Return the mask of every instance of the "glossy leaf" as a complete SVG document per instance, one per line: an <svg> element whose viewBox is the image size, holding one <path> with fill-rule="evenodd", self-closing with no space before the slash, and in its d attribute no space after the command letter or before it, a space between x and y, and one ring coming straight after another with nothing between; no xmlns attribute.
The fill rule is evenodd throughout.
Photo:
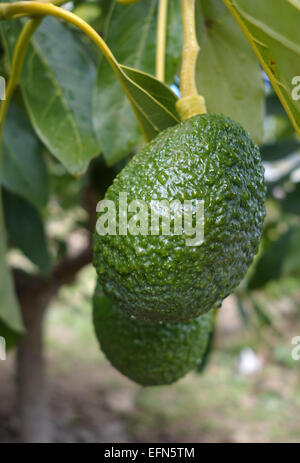
<svg viewBox="0 0 300 463"><path fill-rule="evenodd" d="M21 84L27 109L32 123L37 133L49 151L61 161L72 174L80 174L84 172L90 160L101 151L94 132L92 120L92 90L96 76L96 68L93 60L82 45L81 39L66 26L52 18L46 18L34 34L25 59L21 80ZM1 21L2 35L10 57L22 25L22 21Z"/></svg>
<svg viewBox="0 0 300 463"><path fill-rule="evenodd" d="M196 12L197 32L200 49L197 62L197 84L199 93L204 95L209 112L222 113L241 123L257 142L261 141L263 134L264 90L259 63L246 39L230 14L220 0L198 0Z"/></svg>
<svg viewBox="0 0 300 463"><path fill-rule="evenodd" d="M289 229L287 232L281 235L278 239L267 246L257 260L255 264L254 270L249 279L248 286L250 289L254 289L261 288L267 284L271 280L275 280L280 278L284 261L290 248L291 232Z"/></svg>
<svg viewBox="0 0 300 463"><path fill-rule="evenodd" d="M94 123L97 135L104 152L107 163L111 165L128 155L140 137L140 131L136 119L126 95L109 64L102 58L100 62L94 96ZM155 32L154 21L156 4L155 0L149 0L126 6L120 5L112 0L109 21L104 39L119 62L151 73L154 69Z"/></svg>
<svg viewBox="0 0 300 463"><path fill-rule="evenodd" d="M38 208L43 208L47 202L49 194L49 179L47 170L43 156L43 146L33 131L22 110L13 101L10 105L4 127L3 144L3 164L2 183L8 190L24 198Z"/></svg>
<svg viewBox="0 0 300 463"><path fill-rule="evenodd" d="M14 348L18 343L22 335L21 333L12 330L3 322L2 322L0 318L0 336L4 338L5 340L5 347L7 352Z"/></svg>
<svg viewBox="0 0 300 463"><path fill-rule="evenodd" d="M47 273L50 268L50 255L47 244L43 222L37 210L30 204L22 198L4 190L3 195L3 200L5 221L7 229L8 240L11 245L21 249L26 256L35 264L36 264L42 273Z"/></svg>
<svg viewBox="0 0 300 463"><path fill-rule="evenodd" d="M16 296L12 276L6 260L6 254L7 250L6 243L6 235L3 214L1 188L0 189L0 302L0 322L9 329L16 332L23 332L23 324L21 318L19 306Z"/></svg>
<svg viewBox="0 0 300 463"><path fill-rule="evenodd" d="M222 0L226 5L240 26L254 50L270 80L272 85L299 136L300 134L300 98L298 98L299 91L294 80L299 74L300 44L299 24L300 22L300 9L295 7L297 2L292 3L285 0L263 0Z"/></svg>
<svg viewBox="0 0 300 463"><path fill-rule="evenodd" d="M135 108L138 117L143 119L143 129L146 139L150 140L161 131L179 122L178 116L175 108L177 99L176 95L165 85L150 75L126 66L120 66L124 77L124 84L128 91L130 100Z"/></svg>
<svg viewBox="0 0 300 463"><path fill-rule="evenodd" d="M174 77L179 70L179 65L181 60L182 46L182 33L181 10L181 0L172 0L168 2L167 32L166 43L166 49L165 76L165 80L167 84L172 84L174 81Z"/></svg>
<svg viewBox="0 0 300 463"><path fill-rule="evenodd" d="M178 119L178 115L176 109L176 103L178 99L172 90L161 82L151 75L133 68L127 67L129 66L120 65L121 70L125 73L128 79L132 80L135 85L133 90L131 93L133 99L134 97L134 91L136 87L140 86L145 93L150 95L153 99L157 100L158 104L162 106L166 114L162 115L163 113L159 112L157 108L155 111L162 120L157 124L162 126L169 112L170 121L166 123L166 127L168 123L173 123L174 119ZM149 116L155 120L156 114L152 115L149 110ZM137 100L137 105L139 103Z"/></svg>
<svg viewBox="0 0 300 463"><path fill-rule="evenodd" d="M288 141L266 144L261 147L261 156L263 161L276 161L283 158L288 156L295 152L300 150L300 143L296 141Z"/></svg>
<svg viewBox="0 0 300 463"><path fill-rule="evenodd" d="M282 207L284 212L293 214L300 215L300 183L298 183L294 185L294 189L292 191L288 192L282 202Z"/></svg>
<svg viewBox="0 0 300 463"><path fill-rule="evenodd" d="M126 6L117 5L116 2L111 2L111 10L110 21L105 38L116 58L124 66L120 66L120 77L123 83L123 88L106 61L101 59L94 97L94 118L95 126L107 163L111 165L128 155L139 139L140 133L136 118L139 122L147 139L150 139L163 129L178 122L177 114L173 112L176 98L168 88L153 77L139 72L135 67L150 74L154 72L156 37L155 23L156 9L156 0L144 0L143 2ZM136 114L133 113L129 103L128 97ZM172 105L172 114L169 114L170 101ZM125 86L127 95L123 92ZM166 102L167 108L163 107Z"/></svg>

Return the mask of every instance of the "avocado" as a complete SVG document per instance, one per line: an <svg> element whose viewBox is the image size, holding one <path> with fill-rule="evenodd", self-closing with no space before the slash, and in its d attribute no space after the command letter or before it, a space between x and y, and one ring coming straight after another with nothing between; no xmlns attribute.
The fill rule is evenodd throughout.
<svg viewBox="0 0 300 463"><path fill-rule="evenodd" d="M181 201L191 201L196 212L195 200L204 200L204 240L201 244L187 245L187 232L182 224L181 234L175 233L175 210L170 212L171 222L174 226L169 235L163 233L163 221L159 222L159 235L152 234L150 214L148 220L148 234L144 223L139 234L120 234L120 222L116 212L116 234L100 234L96 231L94 241L94 264L105 294L121 309L143 321L154 322L186 322L221 304L222 300L240 283L258 249L265 212L265 192L264 169L261 162L259 149L241 125L222 115L202 114L193 117L163 131L140 152L136 154L116 177L106 193L105 199L115 203L116 211L120 210L120 193L126 194L128 204L137 199L149 204L154 200ZM127 221L135 219L137 213L128 211ZM159 208L163 219L168 220L168 211Z"/></svg>
<svg viewBox="0 0 300 463"><path fill-rule="evenodd" d="M113 366L130 379L144 386L160 385L173 383L193 369L201 362L209 337L212 328L213 310L187 323L144 323L129 316L112 303L110 299L103 295L101 287L98 283L95 293L93 303L93 319L96 335L102 350Z"/></svg>

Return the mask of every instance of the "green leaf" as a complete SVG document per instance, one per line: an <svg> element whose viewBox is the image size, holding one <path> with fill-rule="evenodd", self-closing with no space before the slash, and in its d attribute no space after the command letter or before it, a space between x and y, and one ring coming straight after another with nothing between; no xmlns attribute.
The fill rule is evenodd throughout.
<svg viewBox="0 0 300 463"><path fill-rule="evenodd" d="M11 330L21 334L24 330L23 324L21 318L19 306L16 296L12 276L6 260L6 254L7 250L6 243L6 237L2 206L1 187L0 190L0 302L1 300L0 309L0 321Z"/></svg>
<svg viewBox="0 0 300 463"><path fill-rule="evenodd" d="M35 206L40 209L44 207L47 202L49 195L49 178L43 155L43 146L33 131L22 110L13 101L10 105L4 127L3 142L3 164L2 183L8 190L24 198Z"/></svg>
<svg viewBox="0 0 300 463"><path fill-rule="evenodd" d="M174 77L179 70L179 65L181 60L182 46L182 33L181 10L181 0L173 0L168 2L167 32L166 43L165 81L168 85L174 83Z"/></svg>
<svg viewBox="0 0 300 463"><path fill-rule="evenodd" d="M290 242L292 234L290 229L288 231L281 235L278 239L267 246L257 260L255 264L254 270L249 279L248 288L253 289L261 288L266 285L269 281L278 279L282 274L282 269L284 261L290 248Z"/></svg>
<svg viewBox="0 0 300 463"><path fill-rule="evenodd" d="M178 122L178 118L174 108L176 97L166 86L151 76L132 68L139 68L147 73L154 72L156 37L155 25L156 5L156 0L145 0L140 3L124 6L112 2L111 9L110 21L106 36L106 41L118 61L127 66L120 66L119 69L123 87L117 79L108 63L101 59L94 96L94 123L107 163L111 165L128 155L135 145L140 137L140 131L137 124L137 118L147 139L151 139L161 130ZM127 99L129 98L135 113L135 117ZM124 87L127 94L124 93Z"/></svg>
<svg viewBox="0 0 300 463"><path fill-rule="evenodd" d="M209 335L208 342L205 351L201 360L196 368L196 372L201 375L205 370L210 360L213 350L216 332L216 328L215 324L214 324L211 331Z"/></svg>
<svg viewBox="0 0 300 463"><path fill-rule="evenodd" d="M244 127L257 142L261 141L263 135L264 89L259 64L250 46L232 17L220 0L200 0L197 4L196 14L197 32L200 49L197 62L196 79L199 93L205 97L207 106L209 112L222 113L241 123Z"/></svg>
<svg viewBox="0 0 300 463"><path fill-rule="evenodd" d="M104 154L108 164L112 165L130 153L140 136L140 131L136 119L129 102L121 86L109 64L102 58L99 64L97 80L94 95L94 123L99 142L103 148ZM111 10L107 29L104 39L119 62L132 67L136 67L151 73L154 69L155 32L154 23L156 0L147 0L126 6L118 4L114 1L111 2Z"/></svg>
<svg viewBox="0 0 300 463"><path fill-rule="evenodd" d="M245 326L248 326L249 324L249 315L248 315L246 307L245 307L241 296L237 293L236 292L237 304L237 308L242 321Z"/></svg>
<svg viewBox="0 0 300 463"><path fill-rule="evenodd" d="M271 316L270 315L263 306L263 305L252 298L250 298L254 311L259 321L262 326L267 326L272 327L276 330L273 324L273 321Z"/></svg>
<svg viewBox="0 0 300 463"><path fill-rule="evenodd" d="M136 118L142 129L145 138L148 142L157 135L160 131L177 124L179 121L175 108L177 97L167 86L150 75L134 69L120 65L119 69L123 87L134 111ZM118 162L125 156L129 154L128 149L122 150L112 151L109 157L105 152L104 156L108 165L112 165ZM119 139L113 139L109 128L104 144L119 143ZM136 143L137 139L131 138L134 147ZM109 124L109 118L104 120ZM126 132L127 138L131 132ZM134 119L135 126L138 123Z"/></svg>
<svg viewBox="0 0 300 463"><path fill-rule="evenodd" d="M0 320L0 336L4 338L5 339L5 343L6 351L8 351L12 349L16 346L20 339L22 335L21 333L18 333L13 330L12 330L5 324Z"/></svg>
<svg viewBox="0 0 300 463"><path fill-rule="evenodd" d="M152 115L150 110L146 113L155 121L157 116L158 118L157 126L163 125L170 126L167 124L174 124L174 120L179 118L176 109L176 103L178 99L172 90L161 82L151 75L141 71L122 65L120 65L121 70L126 74L127 78L131 80L136 85L132 85L131 97L134 98L134 92L138 90L138 85L143 90L142 94L150 95L153 99L157 101L159 105L163 106L165 113L160 112L157 107L153 107L155 114ZM166 121L168 114L170 119ZM137 97L137 107L139 102Z"/></svg>
<svg viewBox="0 0 300 463"><path fill-rule="evenodd" d="M161 131L179 122L176 110L176 105L177 97L169 88L149 74L124 66L120 66L126 79L124 79L124 83L129 93L129 97L136 110L137 116L143 120L143 129L146 140L150 140L154 137Z"/></svg>
<svg viewBox="0 0 300 463"><path fill-rule="evenodd" d="M274 89L278 96L298 135L300 135L300 99L295 98L296 85L293 79L299 75L300 40L299 30L300 16L300 10L295 7L299 4L295 0L291 3L286 0L263 0L222 0L226 5L240 26L255 52L269 78Z"/></svg>
<svg viewBox="0 0 300 463"><path fill-rule="evenodd" d="M21 77L21 85L27 110L34 128L41 139L50 152L60 160L72 174L82 174L86 169L91 158L95 157L101 151L94 132L92 120L92 90L96 76L96 69L93 59L86 51L78 35L58 21L47 17L35 33L27 52ZM11 58L14 46L21 29L22 21L1 21L1 27L4 42Z"/></svg>
<svg viewBox="0 0 300 463"><path fill-rule="evenodd" d="M296 141L285 141L281 142L266 144L261 147L261 156L263 161L276 161L283 158L288 156L296 151L300 150L300 143Z"/></svg>
<svg viewBox="0 0 300 463"><path fill-rule="evenodd" d="M23 199L9 192L4 190L3 195L4 214L6 223L9 243L13 246L15 246L22 250L25 255L35 264L36 264L41 272L45 274L49 271L51 261L49 252L43 223L38 212L33 206Z"/></svg>
<svg viewBox="0 0 300 463"><path fill-rule="evenodd" d="M284 212L289 213L300 215L300 183L298 183L294 185L294 189L286 194L286 195L281 204Z"/></svg>
<svg viewBox="0 0 300 463"><path fill-rule="evenodd" d="M292 236L291 237L289 250L287 255L283 264L283 274L287 276L292 276L299 279L300 275L300 268L299 264L300 260L300 232L299 227L295 227L292 232ZM300 194L298 197L298 214L300 214L300 209L299 204ZM300 188L298 188L298 193L300 193Z"/></svg>
<svg viewBox="0 0 300 463"><path fill-rule="evenodd" d="M104 152L104 156L108 165L113 165L129 154L129 147L128 143L132 144L131 148L135 145L137 141L130 129L137 125L136 118L142 128L145 138L149 141L161 131L173 125L176 125L179 121L175 108L177 97L167 86L150 75L129 67L119 65L120 76L128 98L135 113L136 119L132 119L132 125L131 125L129 113L125 123L128 131L122 135L124 128L123 126L119 139L117 133L112 137L112 131L116 128L109 125L112 123L107 115L102 115L98 112L98 122L102 118L103 125L101 133L105 136L102 142L107 148L108 151ZM114 86L110 84L111 94L112 102L115 96L113 90ZM127 136L127 145L120 147L120 142L125 140ZM129 141L130 132L131 136Z"/></svg>

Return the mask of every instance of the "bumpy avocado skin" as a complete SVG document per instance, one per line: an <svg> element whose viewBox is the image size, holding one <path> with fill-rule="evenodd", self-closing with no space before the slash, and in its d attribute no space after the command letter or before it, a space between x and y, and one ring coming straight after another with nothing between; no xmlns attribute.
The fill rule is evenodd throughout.
<svg viewBox="0 0 300 463"><path fill-rule="evenodd" d="M106 194L105 199L114 200L118 212L120 192L127 192L129 204L133 199L144 199L149 205L151 200L180 200L201 199L205 201L204 243L199 246L186 246L186 235L120 235L94 235L94 264L105 293L122 309L144 321L154 322L158 321L171 322L187 321L204 313L220 302L240 283L257 251L260 240L265 210L265 194L264 169L262 165L258 146L252 141L241 125L221 115L205 115L196 116L162 132L128 163L115 179Z"/></svg>
<svg viewBox="0 0 300 463"><path fill-rule="evenodd" d="M171 384L185 375L199 364L205 351L212 327L213 310L185 324L181 323L146 324L128 316L125 312L113 305L111 300L103 295L101 288L98 284L94 297L93 306L93 319L96 335L102 350L111 364L123 374L135 382L144 386Z"/></svg>

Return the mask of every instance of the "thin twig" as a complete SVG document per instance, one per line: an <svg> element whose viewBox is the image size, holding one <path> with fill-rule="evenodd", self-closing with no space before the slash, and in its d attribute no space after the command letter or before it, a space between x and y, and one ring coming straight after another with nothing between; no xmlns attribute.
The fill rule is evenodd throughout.
<svg viewBox="0 0 300 463"><path fill-rule="evenodd" d="M183 42L182 59L180 79L180 87L181 97L197 95L198 93L195 80L195 74L194 70L196 65L197 56L200 49L196 36L195 23L195 15L194 11L195 7L195 0L181 0L182 10L183 38Z"/></svg>
<svg viewBox="0 0 300 463"><path fill-rule="evenodd" d="M157 39L156 62L156 77L163 82L165 78L165 67L166 45L167 19L168 0L159 0L158 12L157 33Z"/></svg>

